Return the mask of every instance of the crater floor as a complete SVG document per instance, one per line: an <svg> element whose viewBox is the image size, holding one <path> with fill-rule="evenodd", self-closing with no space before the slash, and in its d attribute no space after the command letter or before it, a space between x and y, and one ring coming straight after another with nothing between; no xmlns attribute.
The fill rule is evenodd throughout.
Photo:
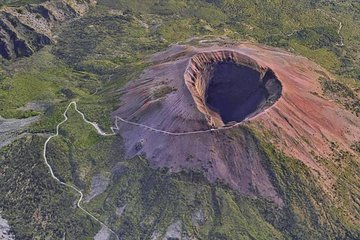
<svg viewBox="0 0 360 240"><path fill-rule="evenodd" d="M206 103L210 109L218 113L225 124L232 122L240 122L247 117L255 114L274 102L281 96L281 84L276 78L272 71L268 71L262 79L261 74L256 69L243 65L237 64L231 61L225 61L213 64L213 73L206 91Z"/></svg>

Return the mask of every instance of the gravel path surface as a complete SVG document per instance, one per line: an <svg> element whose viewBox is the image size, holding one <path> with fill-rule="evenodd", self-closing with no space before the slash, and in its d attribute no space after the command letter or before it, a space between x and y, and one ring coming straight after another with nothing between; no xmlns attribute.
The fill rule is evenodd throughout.
<svg viewBox="0 0 360 240"><path fill-rule="evenodd" d="M85 214L89 216L104 227L107 228L110 233L114 234L117 240L119 240L119 238L115 232L103 222L96 217L88 211L81 206L84 196L83 192L76 186L66 183L62 181L54 174L52 166L49 163L47 159L47 146L50 140L55 137L59 135L59 130L60 126L66 122L68 120L67 113L71 106L74 105L75 110L81 115L84 121L85 122L91 125L96 129L97 133L103 136L110 136L115 134L113 132L109 134L105 133L98 127L97 123L88 121L85 117L83 113L78 110L77 106L75 101L69 103L69 104L63 113L64 118L61 122L57 124L56 129L56 133L47 138L47 139L44 144L43 152L43 156L45 163L48 168L52 178L58 182L58 183L67 187L70 188L78 193L80 197L79 198L76 204L78 208L82 210Z"/></svg>

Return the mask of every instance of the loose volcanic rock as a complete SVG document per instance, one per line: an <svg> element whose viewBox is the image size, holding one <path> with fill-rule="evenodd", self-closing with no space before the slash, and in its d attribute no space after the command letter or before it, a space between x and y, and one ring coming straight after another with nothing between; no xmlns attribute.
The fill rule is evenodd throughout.
<svg viewBox="0 0 360 240"><path fill-rule="evenodd" d="M284 204L270 180L269 174L262 164L264 156L249 127L264 133L270 133L267 140L275 145L286 154L303 162L324 181L329 181L333 178L326 167L315 161L315 156L326 156L331 153L330 143L335 142L342 149L352 152L349 146L360 138L360 119L323 96L318 77L330 77L322 68L305 58L293 55L284 51L247 43L242 43L237 45L196 47L175 45L166 51L155 55L151 59L152 66L145 70L138 80L130 83L123 91L119 108L113 114L114 119L118 116L132 122L151 127L151 129L117 120L118 132L124 137L128 157L143 153L154 167L166 167L175 172L183 170L201 170L210 181L223 181L234 189L246 194L270 199L279 205Z"/></svg>

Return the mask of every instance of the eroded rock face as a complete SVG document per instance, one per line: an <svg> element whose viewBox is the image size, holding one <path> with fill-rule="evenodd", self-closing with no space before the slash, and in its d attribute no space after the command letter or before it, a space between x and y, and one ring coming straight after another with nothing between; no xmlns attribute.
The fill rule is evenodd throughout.
<svg viewBox="0 0 360 240"><path fill-rule="evenodd" d="M279 205L283 203L270 179L268 170L263 166L264 156L248 126L267 135L266 139L288 155L301 161L327 186L334 179L326 165L315 160L315 156L326 156L332 153L330 143L336 143L340 149L351 152L350 145L360 138L360 121L357 117L326 98L317 79L321 76L330 78L324 69L305 58L293 55L284 51L247 43L232 46L218 46L214 45L202 47L181 46L176 45L164 52L154 55L151 60L153 65L144 71L139 79L130 83L124 90L118 110L113 113L114 120L117 115L127 120L151 127L156 131L118 121L119 133L124 139L128 157L143 153L154 167L166 167L175 172L186 170L202 171L210 182L220 181L245 194L268 198Z"/></svg>
<svg viewBox="0 0 360 240"><path fill-rule="evenodd" d="M232 122L240 122L246 118L253 116L270 106L281 96L281 83L276 77L271 69L265 68L261 68L255 61L248 57L237 52L228 51L204 52L200 53L192 57L184 75L185 84L187 85L193 97L197 107L205 116L211 126L220 127Z"/></svg>
<svg viewBox="0 0 360 240"><path fill-rule="evenodd" d="M53 27L60 23L83 15L91 5L96 4L96 1L92 0L82 1L80 2L72 0L68 1L62 0L57 0L55 1L50 1L39 4L29 5L22 7L15 8L11 7L6 7L0 10L0 56L6 59L12 59L29 56L43 47L56 41L55 37L52 31Z"/></svg>

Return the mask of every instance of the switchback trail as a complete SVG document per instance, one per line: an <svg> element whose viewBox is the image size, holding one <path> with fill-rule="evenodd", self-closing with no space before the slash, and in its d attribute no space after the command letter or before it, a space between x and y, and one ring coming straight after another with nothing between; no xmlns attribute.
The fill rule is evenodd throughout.
<svg viewBox="0 0 360 240"><path fill-rule="evenodd" d="M47 138L44 144L43 151L43 155L44 161L49 170L52 178L62 185L72 189L77 192L80 196L77 202L78 208L82 210L84 213L92 218L97 222L108 229L111 233L115 235L117 240L120 240L116 233L112 229L81 206L84 194L82 192L79 188L73 185L66 183L62 181L57 177L55 175L52 167L49 163L47 157L47 146L50 140L55 137L59 136L59 127L63 124L68 120L67 113L73 104L76 112L81 115L84 122L93 126L99 135L104 136L112 136L116 134L114 130L118 130L118 122L119 120L127 124L139 127L152 131L168 135L175 136L181 136L188 135L205 133L224 130L233 128L253 118L246 119L243 121L230 126L226 126L214 129L214 128L203 130L184 132L171 132L154 128L146 125L126 120L116 115L115 122L115 127L111 127L111 133L106 133L102 130L100 128L96 122L92 122L86 119L85 114L78 110L76 101L71 101L63 113L64 118L61 122L57 124L56 129L56 133ZM268 109L260 114L265 114Z"/></svg>
<svg viewBox="0 0 360 240"><path fill-rule="evenodd" d="M117 240L119 240L119 238L115 232L109 227L104 223L89 212L81 206L81 203L83 198L83 194L81 190L77 187L73 185L64 182L54 175L53 169L51 165L49 163L46 156L47 150L47 146L50 140L55 137L59 135L59 130L60 126L66 122L68 120L67 113L71 106L71 105L75 105L75 110L80 114L85 122L92 125L100 135L105 136L110 136L115 134L112 128L112 133L108 134L103 132L98 126L96 123L88 121L85 117L83 113L78 110L77 107L76 102L71 102L67 107L64 112L63 114L64 118L64 120L59 123L56 127L56 134L52 135L45 141L43 151L43 156L45 163L47 166L50 172L52 178L56 180L60 184L72 189L77 192L80 196L80 197L77 202L77 204L78 208L82 210L84 213L92 218L97 222L108 229L111 233L115 235Z"/></svg>

